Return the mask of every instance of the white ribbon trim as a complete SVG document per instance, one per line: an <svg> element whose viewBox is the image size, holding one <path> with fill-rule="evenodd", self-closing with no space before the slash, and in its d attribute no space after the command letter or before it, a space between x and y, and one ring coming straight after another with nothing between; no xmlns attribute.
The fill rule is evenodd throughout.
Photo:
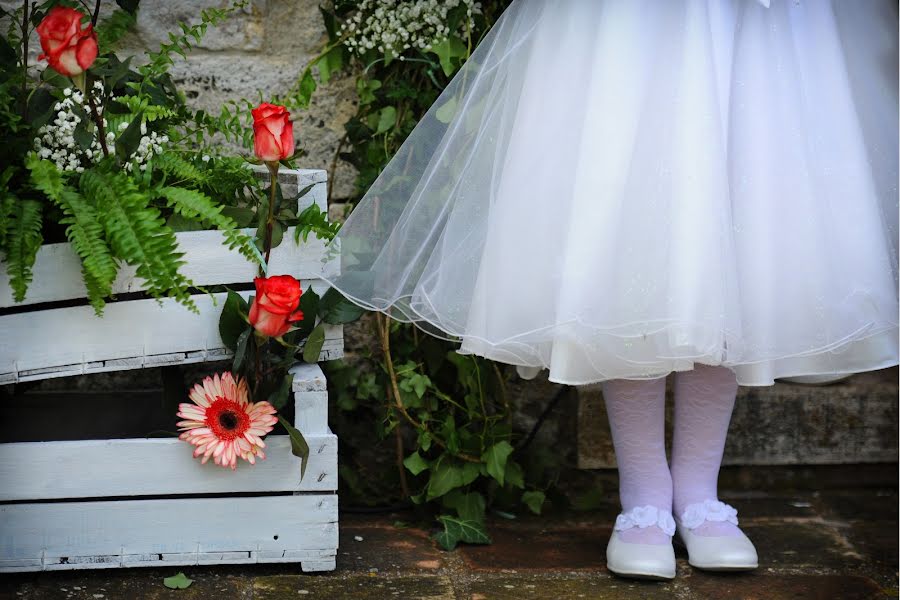
<svg viewBox="0 0 900 600"><path fill-rule="evenodd" d="M680 521L682 525L688 529L695 529L707 521L716 522L729 522L738 526L737 510L733 507L720 501L708 499L702 502L688 505L680 516Z"/></svg>
<svg viewBox="0 0 900 600"><path fill-rule="evenodd" d="M636 527L641 528L646 528L652 526L657 526L665 533L670 536L673 536L675 532L675 522L673 516L669 511L663 510L651 505L636 507L627 512L618 515L614 527L614 531L622 531Z"/></svg>

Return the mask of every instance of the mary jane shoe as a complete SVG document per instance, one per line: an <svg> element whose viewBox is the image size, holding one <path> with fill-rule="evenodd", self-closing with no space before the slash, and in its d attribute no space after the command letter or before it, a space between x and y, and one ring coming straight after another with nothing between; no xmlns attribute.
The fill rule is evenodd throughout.
<svg viewBox="0 0 900 600"><path fill-rule="evenodd" d="M615 574L626 577L642 579L669 580L675 578L676 566L674 550L671 544L651 544L631 543L623 541L614 530L607 547L607 568Z"/></svg>
<svg viewBox="0 0 900 600"><path fill-rule="evenodd" d="M674 550L671 543L661 544L630 543L621 539L618 532L634 528L658 527L670 537L675 533L675 522L670 512L649 505L635 508L618 516L607 549L607 566L610 571L620 576L645 579L668 580L674 578L676 570Z"/></svg>
<svg viewBox="0 0 900 600"><path fill-rule="evenodd" d="M742 531L736 536L704 536L693 533L693 529L708 521L726 521L737 525L737 511L732 507L721 502L708 500L703 503L688 506L682 515L676 519L676 530L678 536L687 549L689 565L699 569L714 571L737 571L752 570L758 568L758 556L754 545Z"/></svg>

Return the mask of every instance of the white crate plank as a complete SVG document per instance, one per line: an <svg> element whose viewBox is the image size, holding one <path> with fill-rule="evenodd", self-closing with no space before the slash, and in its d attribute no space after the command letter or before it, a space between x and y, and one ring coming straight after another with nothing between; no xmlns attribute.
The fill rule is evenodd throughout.
<svg viewBox="0 0 900 600"><path fill-rule="evenodd" d="M25 306L40 303L86 298L79 259L69 243L45 244L38 252L33 269L33 280L22 303L14 302L8 276L5 269L0 269L0 307ZM180 271L197 286L251 282L257 271L256 265L249 262L235 250L230 250L224 245L221 231L194 231L177 233L178 244L186 262ZM326 274L332 275L337 272L339 261L335 256L326 261L325 242L311 235L306 243L296 244L293 237L294 228L289 228L281 245L272 250L269 271L273 274L290 274L300 279L319 278ZM314 183L314 188L297 203L301 210L315 202L325 211L327 190L324 171L308 170L293 175L299 188ZM146 289L143 280L137 278L134 267L123 265L113 286L113 294L131 293ZM247 234L254 235L255 229L246 229Z"/></svg>
<svg viewBox="0 0 900 600"><path fill-rule="evenodd" d="M291 454L289 438L283 434L267 436L266 459L251 466L241 460L235 472L210 463L203 465L192 457L192 446L176 438L26 442L0 444L0 501L10 501L131 496L250 492L282 492L333 491L337 489L337 437L330 433L305 436L311 449L305 477L300 478L300 459Z"/></svg>
<svg viewBox="0 0 900 600"><path fill-rule="evenodd" d="M0 506L0 564L7 570L17 570L16 566L33 569L38 559L46 570L146 565L151 556L182 555L169 561L155 561L155 565L177 563L179 559L195 564L219 562L261 562L278 553L308 551L312 562L317 551L324 558L335 553L338 544L337 499L336 494L306 494L289 496L173 499L67 503L13 504Z"/></svg>
<svg viewBox="0 0 900 600"><path fill-rule="evenodd" d="M300 431L315 434L328 430L328 392L295 392L295 425Z"/></svg>
<svg viewBox="0 0 900 600"><path fill-rule="evenodd" d="M186 354L201 351L220 351L224 349L218 330L218 322L226 294L193 296L201 314L194 314L171 299L134 301L108 304L104 318L96 317L89 306L63 308L0 316L0 340L16 340L0 345L0 375L17 374L19 381L88 372L85 365L102 361L107 368L91 370L113 370L160 364L175 364L204 360L195 353L190 360ZM320 360L330 360L341 356L343 347L342 326L328 325L326 329L326 346ZM321 291L328 286L325 282L306 280L305 287ZM107 362L129 359L118 364ZM181 353L180 357L162 356ZM245 298L252 292L242 292ZM138 365L135 358L143 359Z"/></svg>

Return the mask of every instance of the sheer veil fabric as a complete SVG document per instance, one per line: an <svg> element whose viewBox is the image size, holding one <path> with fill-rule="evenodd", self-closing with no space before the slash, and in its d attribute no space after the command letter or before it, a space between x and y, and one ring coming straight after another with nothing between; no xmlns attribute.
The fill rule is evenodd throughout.
<svg viewBox="0 0 900 600"><path fill-rule="evenodd" d="M769 385L778 377L865 371L898 364L897 254L897 6L889 1L771 0L769 8L753 0L515 0L491 30L358 205L332 244L342 261L342 273L330 282L353 301L461 342L460 350L519 366L548 368L552 382L583 384L617 378L653 378L700 364L729 366L743 385Z"/></svg>

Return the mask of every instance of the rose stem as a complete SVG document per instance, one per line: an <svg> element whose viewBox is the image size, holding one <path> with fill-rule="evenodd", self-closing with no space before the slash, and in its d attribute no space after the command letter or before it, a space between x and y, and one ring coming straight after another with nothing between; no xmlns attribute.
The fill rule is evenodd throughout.
<svg viewBox="0 0 900 600"><path fill-rule="evenodd" d="M101 0L96 0L95 9L91 20L92 26L96 26L99 16Z"/></svg>
<svg viewBox="0 0 900 600"><path fill-rule="evenodd" d="M268 161L266 164L270 173L270 196L268 208L268 215L266 223L266 235L264 244L265 258L266 265L268 266L271 251L274 216L274 206L276 199L276 195L277 175L280 164L276 161Z"/></svg>
<svg viewBox="0 0 900 600"><path fill-rule="evenodd" d="M109 157L109 153L106 141L106 137L102 119L97 110L92 93L92 89L86 83L83 92L83 94L87 97L92 117L98 129L98 136L101 147L105 157Z"/></svg>

